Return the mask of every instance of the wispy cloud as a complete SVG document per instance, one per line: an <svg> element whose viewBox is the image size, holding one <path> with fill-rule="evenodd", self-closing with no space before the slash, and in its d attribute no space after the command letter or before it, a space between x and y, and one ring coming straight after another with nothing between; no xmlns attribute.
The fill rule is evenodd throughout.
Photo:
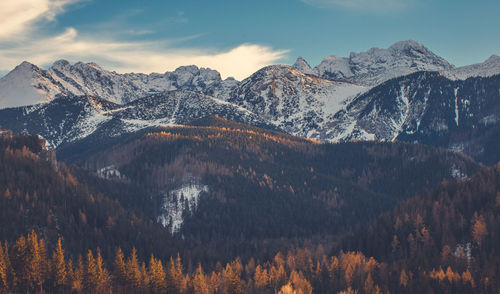
<svg viewBox="0 0 500 294"><path fill-rule="evenodd" d="M17 0L13 1L0 1L0 39L15 38L19 38L33 30L33 24L38 21L42 20L53 21L56 15L62 13L67 5L79 2L79 0Z"/></svg>
<svg viewBox="0 0 500 294"><path fill-rule="evenodd" d="M340 7L350 9L360 10L364 11L385 12L389 12L406 8L410 5L411 0L300 0L303 2L316 7L323 8Z"/></svg>
<svg viewBox="0 0 500 294"><path fill-rule="evenodd" d="M25 59L40 66L47 66L59 59L66 59L72 62L81 61L88 62L93 61L108 69L120 72L161 72L170 71L180 66L194 64L200 67L208 67L218 70L223 78L232 76L238 79L243 79L262 67L276 62L284 58L288 50L276 50L270 47L257 44L241 44L235 47L223 49L209 48L178 48L179 39L147 41L133 41L106 39L101 39L91 34L80 34L77 29L70 27L60 34L48 35L43 30L43 26L32 25L41 21L52 21L69 4L77 2L77 0L18 0L8 4L0 3L0 19L8 15L2 8L8 9L15 18L0 20L0 26L8 29L1 29L0 62L0 72L10 70ZM182 13L177 15L180 21L184 17ZM27 5L31 8L26 10ZM25 4L16 4L21 2Z"/></svg>

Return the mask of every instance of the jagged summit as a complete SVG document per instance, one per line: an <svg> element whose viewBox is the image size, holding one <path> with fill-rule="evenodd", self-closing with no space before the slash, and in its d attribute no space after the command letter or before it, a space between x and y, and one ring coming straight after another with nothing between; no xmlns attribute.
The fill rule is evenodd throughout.
<svg viewBox="0 0 500 294"><path fill-rule="evenodd" d="M296 61L292 66L294 68L301 71L306 74L314 74L313 70L307 62L307 61L302 58L303 57L298 57Z"/></svg>
<svg viewBox="0 0 500 294"><path fill-rule="evenodd" d="M250 82L258 80L272 79L277 81L282 79L288 81L295 83L299 81L305 82L305 84L312 83L318 84L319 83L331 83L332 81L322 78L315 74L308 74L301 70L293 66L282 64L278 64L274 65L269 65L262 68L257 71L249 77L242 81L240 87Z"/></svg>
<svg viewBox="0 0 500 294"><path fill-rule="evenodd" d="M51 67L52 69L61 71L68 70L71 66L70 62L66 60L62 59L60 60L55 61Z"/></svg>
<svg viewBox="0 0 500 294"><path fill-rule="evenodd" d="M106 70L97 64L92 62L87 63L79 62L72 65L68 60L57 60L49 69L43 70L27 61L22 63L0 80L0 108L13 107L37 104L53 100L58 94L69 95L90 95L97 96L115 103L124 104L148 95L173 90L190 90L225 97L230 90L239 83L234 80L223 81L218 71L206 68L199 68L195 65L178 67L175 71L162 74L137 74L133 73L121 74Z"/></svg>

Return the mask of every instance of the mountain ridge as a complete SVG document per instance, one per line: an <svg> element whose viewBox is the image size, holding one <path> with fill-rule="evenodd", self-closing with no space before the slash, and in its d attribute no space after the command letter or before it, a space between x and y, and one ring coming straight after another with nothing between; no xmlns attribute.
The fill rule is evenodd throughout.
<svg viewBox="0 0 500 294"><path fill-rule="evenodd" d="M500 75L485 78L481 77L460 80L450 79L439 72L420 72L390 80L369 90L346 82L330 81L311 75L307 75L289 66L268 66L242 82L231 94L233 98L222 100L201 93L184 90L169 91L150 95L123 105L92 96L60 96L51 102L30 106L0 110L0 124L16 133L39 134L54 148L89 137L95 137L111 139L146 127L187 123L191 120L209 115L215 115L245 123L284 131L290 134L323 141L375 140L382 141L399 140L426 144L463 152L488 165L500 160L497 139L500 107L499 103ZM336 100L334 94L338 92L341 98Z"/></svg>
<svg viewBox="0 0 500 294"><path fill-rule="evenodd" d="M193 65L189 66L181 66L174 71L161 74L155 73L148 74L136 73L119 74L113 71L106 70L95 63L88 63L78 62L72 65L67 60L57 60L49 69L44 70L26 61L22 63L0 80L0 108L30 105L53 100L58 94L79 96L84 95L97 96L115 103L124 104L151 94L180 89L185 90L197 91L205 93L215 93L219 96L224 97L228 87L234 86L237 82L233 79L222 80L218 72L207 68L199 68ZM18 97L24 98L19 102Z"/></svg>
<svg viewBox="0 0 500 294"><path fill-rule="evenodd" d="M222 80L218 71L207 68L199 68L193 65L180 67L171 72L146 74L140 73L130 73L120 74L105 69L93 62L86 63L78 62L72 65L67 60L57 60L46 70L25 61L0 79L0 108L23 106L51 101L57 94L72 95L88 95L97 96L121 104L127 103L147 95L172 90L185 90L198 91L225 100L229 99L232 91L241 83L231 78ZM374 48L358 53L353 52L347 57L328 56L319 64L313 68L301 57L291 66L305 73L331 80L338 80L368 87L376 86L390 79L420 71L439 71L455 79L463 79L476 76L489 76L500 73L500 58L494 54L485 62L457 68L418 42L409 40L394 43L387 49Z"/></svg>

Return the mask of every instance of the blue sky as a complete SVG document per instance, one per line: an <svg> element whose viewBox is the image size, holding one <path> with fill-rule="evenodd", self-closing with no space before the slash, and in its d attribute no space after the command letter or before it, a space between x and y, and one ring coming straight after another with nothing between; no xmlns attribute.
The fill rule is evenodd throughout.
<svg viewBox="0 0 500 294"><path fill-rule="evenodd" d="M199 0L2 0L0 7L0 74L8 71L25 59L45 68L61 57L70 61L96 62L106 68L120 72L159 72L170 71L181 65L194 64L219 70L224 77L231 76L241 79L263 66L275 63L291 64L299 56L303 56L313 67L328 55L347 56L351 51L360 52L373 47L385 48L398 41L410 39L420 42L437 54L458 66L481 62L493 54L500 55L499 18L500 1L486 0L470 1L454 0L273 0L233 1Z"/></svg>

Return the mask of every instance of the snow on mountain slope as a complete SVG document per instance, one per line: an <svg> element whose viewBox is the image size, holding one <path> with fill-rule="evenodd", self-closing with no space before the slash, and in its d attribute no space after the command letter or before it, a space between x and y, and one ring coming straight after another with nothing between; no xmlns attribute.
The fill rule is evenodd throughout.
<svg viewBox="0 0 500 294"><path fill-rule="evenodd" d="M227 119L243 122L254 125L265 125L264 121L259 117L248 110L227 102L210 96L195 92L187 91L172 91L152 95L134 101L128 104L121 110L114 113L113 117L120 120L126 127L124 128L129 132L136 131L146 127L181 124L186 124L195 119L211 115L218 115Z"/></svg>
<svg viewBox="0 0 500 294"><path fill-rule="evenodd" d="M352 77L354 74L351 69L351 67L349 63L349 59L335 56L329 56L324 58L321 63L314 68L314 73L317 75L326 79L338 80L345 79Z"/></svg>
<svg viewBox="0 0 500 294"><path fill-rule="evenodd" d="M444 71L454 69L452 65L442 58L436 55L419 43L410 40L395 43L387 49L372 48L366 52L358 53L351 53L348 59L334 56L330 56L324 59L319 65L314 68L314 72L319 76L327 79L336 80L344 80L368 86L374 86L393 78L419 71Z"/></svg>
<svg viewBox="0 0 500 294"><path fill-rule="evenodd" d="M331 81L306 74L292 67L279 65L266 67L244 80L239 87L235 89L228 101L251 111L277 127L291 134L319 139L319 131L327 119L344 107L351 98L366 90L366 87L348 83Z"/></svg>
<svg viewBox="0 0 500 294"><path fill-rule="evenodd" d="M112 117L108 115L110 110L118 108L120 106L99 98L88 96L73 96L71 97L59 97L48 103L15 108L11 108L0 110L0 118L1 124L17 133L37 134L43 137L47 142L47 146L51 148L55 148L64 142L73 141L83 138L91 134L103 124L110 120Z"/></svg>
<svg viewBox="0 0 500 294"><path fill-rule="evenodd" d="M472 77L487 77L495 75L500 74L500 57L496 55L493 55L485 61L481 63L460 67L452 71L452 74L456 77L460 79L466 79Z"/></svg>
<svg viewBox="0 0 500 294"><path fill-rule="evenodd" d="M203 92L209 94L216 94L222 97L226 96L239 83L233 79L222 80L219 73L214 70L192 66L186 66L180 67L174 71L161 74L153 73L148 75L131 73L127 74L120 74L103 69L94 63L84 63L80 62L73 65L63 59L55 62L51 68L44 70L26 62L17 67L10 73L0 80L0 108L30 105L50 101L58 94L79 96L84 95L96 96L118 104L124 104L151 94L178 89Z"/></svg>
<svg viewBox="0 0 500 294"><path fill-rule="evenodd" d="M247 110L230 103L201 93L184 90L185 91L172 91L155 94L136 100L125 105L116 104L103 99L90 96L60 96L48 103L0 110L0 125L19 133L39 134L46 140L49 147L56 148L63 144L70 143L93 136L104 138L115 137L150 127L181 124L186 124L194 119L211 115L215 115L236 121L259 126L267 126L266 122L258 116Z"/></svg>
<svg viewBox="0 0 500 294"><path fill-rule="evenodd" d="M433 100L440 98L436 97L429 102L430 97L432 93L441 91L432 87L428 82L434 78L429 76L438 74L424 73L402 77L396 80L392 80L372 89L366 93L357 97L347 106L345 111L337 114L336 119L331 122L331 133L335 135L331 140L371 140L392 141L403 132L413 133L418 131L421 127L421 121L426 111L431 111L430 103L437 103ZM441 124L440 117L436 117L436 126Z"/></svg>
<svg viewBox="0 0 500 294"><path fill-rule="evenodd" d="M322 137L329 140L374 140L391 141L398 140L433 145L464 152L477 158L481 158L484 154L484 144L496 144L498 138L494 130L500 126L500 74L489 78L473 78L465 80L450 80L440 73L432 72L420 72L388 81L355 98L345 109L336 114L334 119L326 124L330 132Z"/></svg>

